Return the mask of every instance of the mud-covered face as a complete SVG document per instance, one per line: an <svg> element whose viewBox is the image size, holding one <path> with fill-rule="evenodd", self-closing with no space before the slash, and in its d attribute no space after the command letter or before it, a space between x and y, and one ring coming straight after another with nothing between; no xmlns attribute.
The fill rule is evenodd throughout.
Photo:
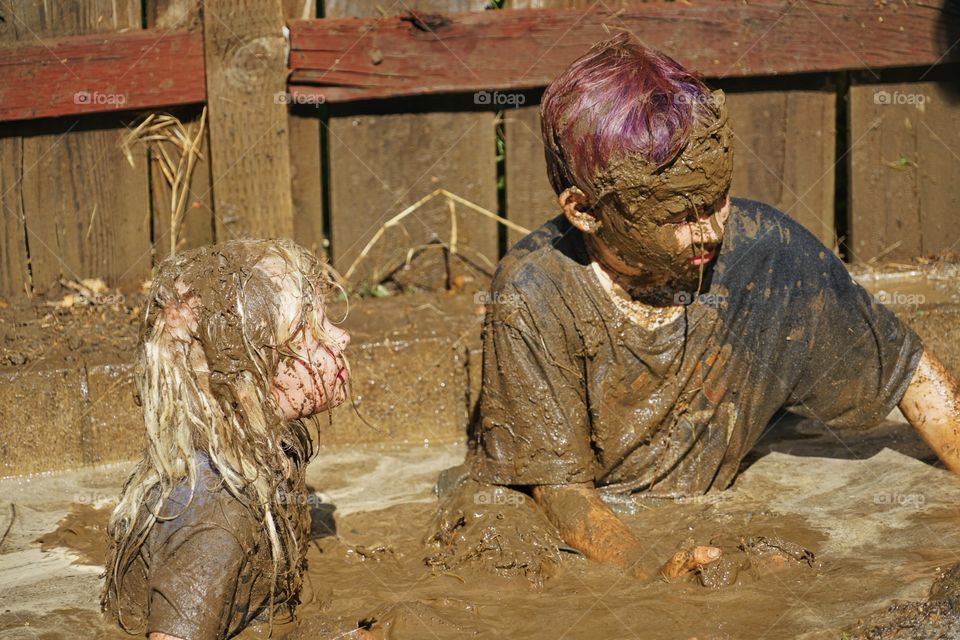
<svg viewBox="0 0 960 640"><path fill-rule="evenodd" d="M597 208L602 225L590 241L592 252L608 271L614 272L639 289L660 287L676 291L696 291L705 269L715 260L722 242L724 227L729 215L729 198L726 191L718 194L714 200L705 206L692 205L687 209L678 211L662 208L644 213L630 189L612 195L606 203Z"/></svg>
<svg viewBox="0 0 960 640"><path fill-rule="evenodd" d="M597 230L589 236L587 241L592 253L606 268L628 281L631 287L640 290L659 289L663 292L676 291L695 291L702 281L704 269L714 260L722 240L723 228L729 213L728 194L733 168L732 133L729 127L723 94L718 91L712 97L716 119L708 124L695 123L685 144L674 158L660 166L637 154L625 154L613 160L591 180L592 206L591 213L599 223Z"/></svg>
<svg viewBox="0 0 960 640"><path fill-rule="evenodd" d="M280 360L273 382L273 397L284 418L288 420L308 417L341 404L345 400L348 371L342 354L349 341L349 333L331 322L322 309L317 309L317 323L329 339L330 344L318 338L310 328L309 323L303 323L301 331L294 336L289 346L292 354Z"/></svg>

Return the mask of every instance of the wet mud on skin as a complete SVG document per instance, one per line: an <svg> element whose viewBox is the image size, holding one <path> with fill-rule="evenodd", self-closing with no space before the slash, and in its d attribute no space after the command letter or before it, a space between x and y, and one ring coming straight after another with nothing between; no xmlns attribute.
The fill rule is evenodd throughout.
<svg viewBox="0 0 960 640"><path fill-rule="evenodd" d="M861 450L869 459L842 459L848 451L834 441L834 451L805 444L816 440L810 428L789 430L791 442L767 443L770 453L754 462L727 492L681 500L618 500L612 504L660 562L691 540L712 542L724 549L724 560L708 571L672 582L641 583L557 547L547 528L524 541L512 536L540 522L525 494L474 485L460 488L438 514L428 470L451 464L462 452L418 449L391 459L385 467L377 457L345 452L339 465L334 454L323 462L329 471L310 475L309 484L322 489L324 479L348 470L362 491L347 487L330 491L337 535L316 538L308 554L309 569L297 622L276 628L275 637L300 638L587 638L610 637L677 638L841 637L886 638L939 637L933 632L955 623L955 589L960 538L960 483L952 475L902 453L869 445ZM94 611L50 602L45 612L0 613L0 629L15 629L13 637L63 637L67 628L83 637L125 637ZM92 537L98 529L69 523L88 522L100 511L89 508L47 525L50 532L69 526ZM520 566L531 546L545 551L532 559L549 560L540 588ZM391 484L396 497L392 502L360 502ZM250 628L241 637L264 637L264 629ZM448 534L430 543L431 527ZM73 536L61 536L65 544L81 545ZM855 435L840 433L845 442L855 445ZM900 449L908 452L915 443L901 443ZM790 448L801 455L788 455L777 451ZM413 474L404 470L421 462Z"/></svg>

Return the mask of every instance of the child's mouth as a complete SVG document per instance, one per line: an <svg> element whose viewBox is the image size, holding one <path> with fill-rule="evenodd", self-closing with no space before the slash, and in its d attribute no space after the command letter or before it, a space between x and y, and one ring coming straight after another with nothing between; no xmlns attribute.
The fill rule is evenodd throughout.
<svg viewBox="0 0 960 640"><path fill-rule="evenodd" d="M690 259L690 264L694 266L698 266L709 263L715 258L716 254L716 248L712 248L704 253L699 254Z"/></svg>

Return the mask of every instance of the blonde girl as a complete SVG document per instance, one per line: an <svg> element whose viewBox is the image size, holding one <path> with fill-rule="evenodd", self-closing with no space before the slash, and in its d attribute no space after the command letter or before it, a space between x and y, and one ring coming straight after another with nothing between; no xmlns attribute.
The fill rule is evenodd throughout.
<svg viewBox="0 0 960 640"><path fill-rule="evenodd" d="M200 248L169 257L159 268L146 304L136 359L136 376L147 435L147 449L125 486L109 526L114 545L107 564L102 603L127 631L161 639L225 638L235 635L255 618L282 610L293 613L300 592L309 526L304 470L312 455L316 425L312 417L344 401L349 370L343 353L350 336L327 319L323 303L338 288L332 270L293 242L243 240Z"/></svg>

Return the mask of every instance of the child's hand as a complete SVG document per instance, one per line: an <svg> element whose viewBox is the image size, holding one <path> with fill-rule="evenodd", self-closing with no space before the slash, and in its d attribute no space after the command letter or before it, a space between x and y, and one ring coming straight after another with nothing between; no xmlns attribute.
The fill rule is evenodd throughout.
<svg viewBox="0 0 960 640"><path fill-rule="evenodd" d="M684 575L699 568L719 560L721 553L720 548L709 546L696 546L691 549L679 551L660 568L660 575L667 578L676 578Z"/></svg>

